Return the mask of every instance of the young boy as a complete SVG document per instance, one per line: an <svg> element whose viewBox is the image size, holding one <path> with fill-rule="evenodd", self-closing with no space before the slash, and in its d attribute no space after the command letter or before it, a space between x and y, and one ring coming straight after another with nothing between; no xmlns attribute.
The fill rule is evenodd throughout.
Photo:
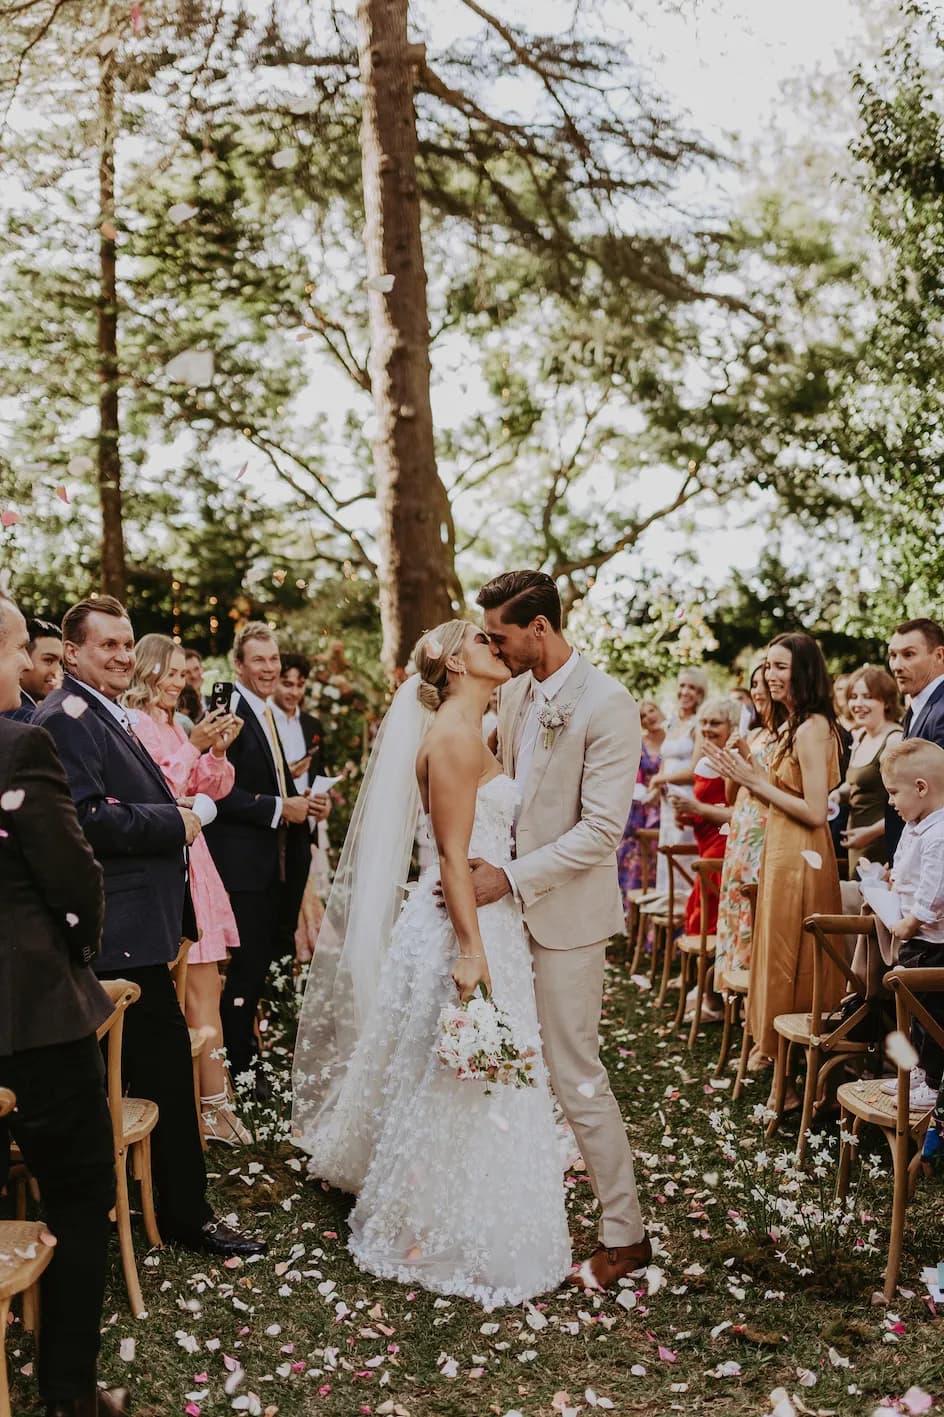
<svg viewBox="0 0 944 1417"><path fill-rule="evenodd" d="M926 740L914 738L898 741L884 752L881 759L882 776L891 804L906 823L895 853L892 874L892 887L899 896L904 914L890 932L899 948L898 964L907 967L944 967L944 749ZM913 1024L913 1039L921 1065L912 1071L910 1094L912 1107L934 1107L944 1072L944 1051L916 1020ZM933 1018L944 1026L944 992L917 996Z"/></svg>

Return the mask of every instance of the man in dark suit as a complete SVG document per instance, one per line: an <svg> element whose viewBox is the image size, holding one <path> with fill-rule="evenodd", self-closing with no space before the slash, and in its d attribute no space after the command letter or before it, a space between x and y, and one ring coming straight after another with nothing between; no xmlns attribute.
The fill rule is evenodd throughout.
<svg viewBox="0 0 944 1417"><path fill-rule="evenodd" d="M931 619L921 618L900 623L892 633L888 651L889 667L901 693L908 696L910 701L903 723L904 738L921 738L935 743L944 748L944 627ZM892 859L905 824L890 804L886 808L885 837L889 863Z"/></svg>
<svg viewBox="0 0 944 1417"><path fill-rule="evenodd" d="M231 706L247 725L227 754L236 772L233 790L217 803L218 816L207 828L206 839L234 910L241 946L230 958L221 1004L221 1017L230 1071L236 1078L251 1068L255 1054L253 1024L269 967L278 952L282 922L297 919L310 861L309 817L320 810L315 800L298 791L280 741L270 699L281 673L279 645L269 626L261 622L250 622L238 633L233 651L237 683Z"/></svg>
<svg viewBox="0 0 944 1417"><path fill-rule="evenodd" d="M67 782L49 736L38 727L0 717L0 1017L0 1084L17 1094L17 1110L0 1125L0 1187L8 1169L8 1127L38 1183L55 1253L42 1279L43 1331L37 1366L38 1385L49 1417L87 1417L124 1412L124 1393L96 1393L96 1368L110 1226L109 1217L115 1194L112 1133L104 1087L103 1062L94 1032L111 1012L111 1004L87 963L98 953L103 917L102 873L79 826ZM20 670L29 665L27 625L17 607L0 591L0 712L18 706Z"/></svg>
<svg viewBox="0 0 944 1417"><path fill-rule="evenodd" d="M37 704L62 683L62 654L61 633L55 625L41 619L31 618L27 620L29 669L24 670L20 680L20 702L16 708L0 711L0 716L22 721L31 721Z"/></svg>
<svg viewBox="0 0 944 1417"><path fill-rule="evenodd" d="M110 596L85 600L67 612L62 625L66 671L63 685L40 705L35 719L53 736L64 765L81 825L104 871L105 905L103 949L96 971L104 978L126 978L140 984L141 997L128 1012L124 1028L123 1071L130 1094L157 1102L161 1116L152 1136L152 1165L163 1236L190 1248L224 1256L258 1253L264 1248L215 1220L206 1199L207 1178L194 1101L189 1035L167 966L177 953L182 931L195 931L186 883L186 848L202 827L197 815L176 803L158 766L133 736L119 698L130 683L134 665L133 631L124 607Z"/></svg>

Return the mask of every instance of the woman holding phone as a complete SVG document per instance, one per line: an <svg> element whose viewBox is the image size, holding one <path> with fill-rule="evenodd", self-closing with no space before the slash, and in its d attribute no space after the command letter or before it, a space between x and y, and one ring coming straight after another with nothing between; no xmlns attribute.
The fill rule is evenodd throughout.
<svg viewBox="0 0 944 1417"><path fill-rule="evenodd" d="M189 806L197 794L217 800L230 793L235 773L225 753L242 728L242 720L229 711L228 702L211 697L207 712L193 728L189 738L174 716L185 681L185 652L167 636L149 633L136 643L134 677L123 699L134 735L159 766L173 794ZM231 1146L247 1144L251 1138L231 1107L229 1078L221 1054L223 1044L220 1014L220 963L240 942L229 898L201 833L189 848L189 883L199 936L190 949L184 1013L189 1027L212 1029L210 1045L200 1058L200 1090L204 1130L207 1140Z"/></svg>

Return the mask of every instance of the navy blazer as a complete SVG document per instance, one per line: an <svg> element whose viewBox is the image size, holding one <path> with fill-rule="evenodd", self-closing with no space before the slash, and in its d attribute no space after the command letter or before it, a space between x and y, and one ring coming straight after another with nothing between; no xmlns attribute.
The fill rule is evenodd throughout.
<svg viewBox="0 0 944 1417"><path fill-rule="evenodd" d="M0 1057L90 1036L113 1010L110 1001L90 969L79 961L98 953L103 919L102 874L78 822L65 776L49 735L33 725L0 719L0 804L0 850ZM23 792L19 805L5 796Z"/></svg>
<svg viewBox="0 0 944 1417"><path fill-rule="evenodd" d="M329 776L326 766L322 725L318 718L304 710L299 710L299 717L304 737L306 752L311 754L311 761L309 769L309 778L312 784L316 775Z"/></svg>
<svg viewBox="0 0 944 1417"><path fill-rule="evenodd" d="M277 797L281 795L275 765L265 730L247 701L240 695L234 711L244 722L243 730L226 753L235 770L235 784L227 796L217 801L217 817L205 830L206 839L224 886L229 893L266 891L280 879L292 882L300 897L310 864L310 835L306 823L272 828ZM288 797L298 795L279 740Z"/></svg>
<svg viewBox="0 0 944 1417"><path fill-rule="evenodd" d="M920 738L935 743L944 749L944 682L936 690L918 716L908 724L906 715L905 738ZM885 836L888 862L892 862L904 825L903 821L896 811L888 803L885 814Z"/></svg>
<svg viewBox="0 0 944 1417"><path fill-rule="evenodd" d="M179 809L158 765L116 718L81 682L66 674L63 684L39 705L34 720L53 737L65 770L82 828L103 870L106 903L102 953L95 966L102 972L166 964L176 956L182 932L192 935L195 929L186 886L185 828ZM71 697L88 705L77 717L67 713L63 705Z"/></svg>

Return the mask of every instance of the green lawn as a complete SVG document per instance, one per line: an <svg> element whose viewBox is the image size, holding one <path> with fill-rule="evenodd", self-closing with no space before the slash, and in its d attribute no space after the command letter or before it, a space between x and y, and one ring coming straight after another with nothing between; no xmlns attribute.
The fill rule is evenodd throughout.
<svg viewBox="0 0 944 1417"><path fill-rule="evenodd" d="M183 1413L349 1414L442 1417L517 1413L530 1417L596 1407L615 1412L753 1414L770 1412L772 1391L785 1388L801 1413L870 1414L885 1399L900 1399L913 1384L944 1400L944 1332L922 1297L919 1269L944 1257L941 1181L923 1182L909 1214L901 1297L888 1310L870 1302L881 1281L882 1253L854 1255L851 1235L834 1258L802 1277L749 1234L735 1235L737 1199L727 1187L733 1166L722 1158L708 1116L719 1107L729 1109L738 1127L742 1160L761 1148L760 1129L751 1112L767 1089L760 1081L733 1107L729 1089L708 1089L718 1034L707 1029L692 1054L614 962L605 1021L606 1057L634 1147L644 1206L661 1241L657 1270L615 1296L553 1294L533 1308L487 1314L466 1304L372 1280L357 1272L344 1246L347 1198L305 1181L290 1153L274 1158L213 1150L217 1207L266 1233L271 1252L258 1263L220 1267L171 1250L146 1258L142 1236L139 1267L150 1317L137 1323L128 1313L115 1251L105 1311L101 1376L131 1385L135 1417ZM38 1412L26 1367L32 1347L16 1323L7 1338L15 1417ZM573 1172L568 1182L576 1254L588 1254L594 1240L594 1200L584 1176ZM885 1178L865 1198L884 1244L889 1195Z"/></svg>

